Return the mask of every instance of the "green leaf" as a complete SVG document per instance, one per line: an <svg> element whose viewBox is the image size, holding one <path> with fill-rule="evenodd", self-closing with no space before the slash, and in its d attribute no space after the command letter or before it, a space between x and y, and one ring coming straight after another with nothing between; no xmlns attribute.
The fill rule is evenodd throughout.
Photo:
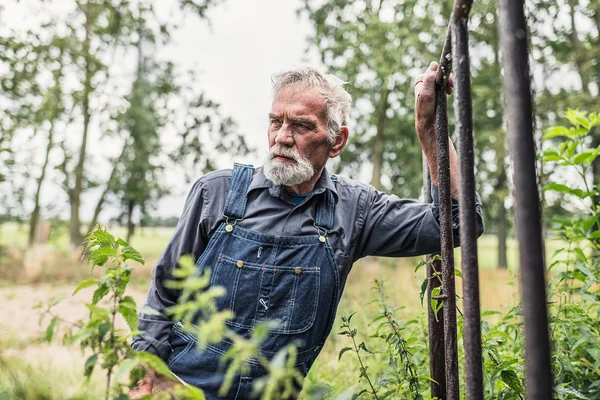
<svg viewBox="0 0 600 400"><path fill-rule="evenodd" d="M503 370L500 375L502 381L513 390L518 394L522 394L524 390L521 381L517 375L513 370Z"/></svg>
<svg viewBox="0 0 600 400"><path fill-rule="evenodd" d="M74 295L82 289L98 284L99 284L100 281L96 279L88 279L79 283L79 284L74 291L73 294Z"/></svg>
<svg viewBox="0 0 600 400"><path fill-rule="evenodd" d="M559 395L564 396L571 396L577 399L586 400L590 399L580 392L570 387L556 387L555 390Z"/></svg>
<svg viewBox="0 0 600 400"><path fill-rule="evenodd" d="M343 354L348 351L350 351L353 349L350 347L345 347L339 352L338 357L338 361L340 361Z"/></svg>
<svg viewBox="0 0 600 400"><path fill-rule="evenodd" d="M119 366L119 367L116 372L115 377L118 378L124 374L128 373L140 363L140 362L139 358L135 357L133 358L127 359L122 362Z"/></svg>
<svg viewBox="0 0 600 400"><path fill-rule="evenodd" d="M547 185L542 189L545 191L556 191L576 196L582 199L593 196L594 192L587 192L580 189L574 189L562 184L552 183Z"/></svg>
<svg viewBox="0 0 600 400"><path fill-rule="evenodd" d="M422 283L421 285L420 292L420 296L421 306L423 306L423 303L426 291L427 291L428 283L428 278L425 278Z"/></svg>
<svg viewBox="0 0 600 400"><path fill-rule="evenodd" d="M545 130L545 134L543 135L542 140L548 140L559 136L563 136L569 138L573 137L571 136L568 128L563 126L554 126Z"/></svg>
<svg viewBox="0 0 600 400"><path fill-rule="evenodd" d="M131 246L127 246L124 250L122 254L125 260L132 260L140 263L144 265L145 261L140 253L132 247Z"/></svg>
<svg viewBox="0 0 600 400"><path fill-rule="evenodd" d="M87 359L85 363L85 370L84 375L89 379L98 360L98 354L94 354Z"/></svg>
<svg viewBox="0 0 600 400"><path fill-rule="evenodd" d="M46 329L44 340L50 343L52 339L56 330L56 328L58 324L58 318L54 316Z"/></svg>
<svg viewBox="0 0 600 400"><path fill-rule="evenodd" d="M455 269L454 271L455 275L456 276L460 278L462 278L462 273L459 269Z"/></svg>
<svg viewBox="0 0 600 400"><path fill-rule="evenodd" d="M92 302L92 304L96 304L109 293L109 288L104 284L100 285L95 291L93 295Z"/></svg>
<svg viewBox="0 0 600 400"><path fill-rule="evenodd" d="M88 258L94 265L103 266L107 262L109 258L117 256L117 250L111 247L102 247L95 250L88 254Z"/></svg>
<svg viewBox="0 0 600 400"><path fill-rule="evenodd" d="M138 330L138 317L135 302L133 298L129 296L125 296L124 298L120 300L117 309L118 311L124 318L132 331Z"/></svg>
<svg viewBox="0 0 600 400"><path fill-rule="evenodd" d="M103 339L108 332L110 331L111 327L112 326L110 322L106 322L104 323L99 325L98 330L98 334L100 339Z"/></svg>
<svg viewBox="0 0 600 400"><path fill-rule="evenodd" d="M593 150L586 150L576 155L573 160L573 163L577 165L584 164L591 164L597 156L598 155L595 149Z"/></svg>

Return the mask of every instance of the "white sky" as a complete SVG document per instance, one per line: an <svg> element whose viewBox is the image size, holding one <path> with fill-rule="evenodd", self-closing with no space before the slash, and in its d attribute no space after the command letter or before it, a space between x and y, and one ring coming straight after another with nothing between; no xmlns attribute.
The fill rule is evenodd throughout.
<svg viewBox="0 0 600 400"><path fill-rule="evenodd" d="M182 19L178 18L179 28L172 36L172 44L159 51L159 58L171 60L183 70L193 69L199 72L199 85L209 98L221 104L222 114L233 117L240 131L245 133L247 141L257 152L248 157L240 157L235 160L260 165L266 152L266 130L271 101L271 76L295 66L309 64L315 66L320 66L317 54L305 55L306 39L311 29L306 17L300 18L295 14L300 1L264 0L225 0L224 4L216 7L208 13L210 24L191 14ZM34 27L38 19L47 15L35 17L36 12L31 6L40 4L40 0L26 0L20 3L13 1L4 4L3 19L12 28ZM171 216L180 214L188 187L180 173L168 175L173 191L160 202L158 213L162 216ZM55 182L51 172L42 192L42 206L60 202L65 211L62 215L67 217L68 199ZM99 139L100 134L97 126L92 129L88 148L101 155L115 155L114 142ZM90 220L100 191L94 190L84 194L80 214L83 221ZM56 0L49 2L52 12L60 17L66 15L74 3L70 0ZM108 179L110 169L101 167L104 157L92 157L86 167L99 177L104 173ZM154 0L158 10L170 8L172 0ZM234 160L225 156L220 158L218 168L230 167ZM101 216L101 222L114 215L116 211L109 208ZM73 134L73 145L78 145L81 136ZM135 57L127 57L133 63L137 62Z"/></svg>

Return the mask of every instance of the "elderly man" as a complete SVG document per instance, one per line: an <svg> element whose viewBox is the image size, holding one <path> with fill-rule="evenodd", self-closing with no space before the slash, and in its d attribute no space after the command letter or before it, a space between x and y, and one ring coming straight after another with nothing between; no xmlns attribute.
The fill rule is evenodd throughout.
<svg viewBox="0 0 600 400"><path fill-rule="evenodd" d="M306 375L321 350L332 327L338 303L348 275L354 262L368 255L399 257L420 255L439 251L439 229L437 200L432 205L404 199L377 191L371 186L349 179L330 175L325 167L328 160L340 155L349 138L348 122L351 100L341 81L333 75L324 75L310 68L300 68L283 73L274 83L275 95L269 115L268 139L270 151L262 168L235 164L233 170L220 170L203 176L194 184L173 237L155 267L146 305L162 312L177 302L177 293L163 286L181 255L190 254L197 260L196 267L201 271L210 266L212 270L211 286L225 286L227 293L216 302L219 309L231 309L236 315L228 323L230 328L245 336L261 321L277 320L279 324L272 332L261 350L268 358L290 343L299 343L297 369ZM175 323L166 317L140 315L140 329L146 332L134 341L134 349L154 353L166 360L173 372L187 382L203 389L208 399L218 398L218 392L224 378L218 371L219 360L231 344L226 339L217 345L200 346ZM432 63L415 85L416 103L416 131L431 171L433 196L437 199L437 175L434 116L436 63ZM251 392L253 379L265 373L260 366L251 362L251 373L236 380L226 398L246 399ZM458 164L456 152L451 145L451 192L457 197ZM479 232L484 231L479 203L477 207ZM458 221L458 202L453 199L453 218ZM152 382L147 380L140 390L149 390Z"/></svg>

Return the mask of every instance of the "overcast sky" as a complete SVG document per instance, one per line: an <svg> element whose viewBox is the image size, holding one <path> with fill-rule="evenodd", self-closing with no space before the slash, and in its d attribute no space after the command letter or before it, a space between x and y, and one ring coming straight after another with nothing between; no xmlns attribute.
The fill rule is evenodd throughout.
<svg viewBox="0 0 600 400"><path fill-rule="evenodd" d="M226 0L208 13L210 24L189 13L173 36L173 43L159 51L160 58L169 59L182 68L199 71L198 88L204 90L207 97L220 103L223 114L233 118L251 146L259 150L250 157L233 159L225 157L220 158L218 167L230 167L233 161L248 162L259 165L267 151L266 130L271 101L271 77L291 67L308 64L320 67L316 53L305 55L306 39L312 30L305 16L299 18L296 13L300 0ZM26 0L19 3L14 1L4 3L3 20L14 28L34 25L47 15L35 16L33 5L40 4L39 0ZM179 215L189 186L182 176L169 176L169 182L174 184L171 194L160 202L158 213L162 216ZM53 181L51 174L45 185L42 197L42 205L46 206L53 202L64 202L65 218L69 200ZM80 214L84 221L90 219L99 193L97 189L84 195ZM115 143L98 140L100 133L93 130L89 148L100 154L115 154L115 149L108 148ZM53 0L50 11L60 17L66 15L73 5L73 0ZM166 9L172 4L171 0L154 0L158 10ZM108 209L102 216L104 222L116 211ZM95 170L96 165L86 165L87 169ZM80 136L73 134L74 140L78 143ZM136 61L132 56L131 63Z"/></svg>

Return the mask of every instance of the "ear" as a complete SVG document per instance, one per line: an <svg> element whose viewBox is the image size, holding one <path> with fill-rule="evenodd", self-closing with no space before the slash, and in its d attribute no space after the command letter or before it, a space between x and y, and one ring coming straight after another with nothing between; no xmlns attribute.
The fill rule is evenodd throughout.
<svg viewBox="0 0 600 400"><path fill-rule="evenodd" d="M330 149L328 154L330 158L334 158L340 154L344 148L347 142L349 134L348 126L340 126L340 130L335 142Z"/></svg>

